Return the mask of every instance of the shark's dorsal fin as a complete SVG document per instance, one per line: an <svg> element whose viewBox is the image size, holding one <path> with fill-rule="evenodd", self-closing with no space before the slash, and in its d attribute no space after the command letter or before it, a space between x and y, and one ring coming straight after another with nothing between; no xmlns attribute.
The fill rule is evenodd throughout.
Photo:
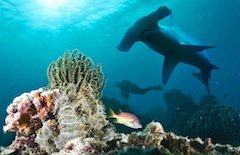
<svg viewBox="0 0 240 155"><path fill-rule="evenodd" d="M162 80L164 84L166 84L172 73L174 69L179 62L179 61L170 57L165 57L164 63L163 65L162 76Z"/></svg>
<svg viewBox="0 0 240 155"><path fill-rule="evenodd" d="M197 52L205 50L210 48L214 48L214 46L209 46L195 45L179 45L182 50L182 51Z"/></svg>

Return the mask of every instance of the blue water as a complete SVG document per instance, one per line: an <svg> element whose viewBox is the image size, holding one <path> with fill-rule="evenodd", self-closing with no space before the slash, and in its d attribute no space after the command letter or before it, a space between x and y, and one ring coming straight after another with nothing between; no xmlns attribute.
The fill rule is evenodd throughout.
<svg viewBox="0 0 240 155"><path fill-rule="evenodd" d="M3 126L6 115L5 109L12 101L16 96L47 85L47 78L46 73L49 63L63 55L64 51L68 49L71 50L77 48L92 59L96 64L101 63L103 67L103 71L107 81L103 96L115 98L127 104L120 95L119 90L115 87L115 83L124 79L128 79L138 84L142 87L146 87L152 85L162 84L161 69L162 71L163 56L154 52L142 43L136 43L128 53L118 51L116 47L122 38L126 30L140 17L153 11L161 5L166 5L172 10L173 14L158 24L164 24L170 26L176 26L185 32L195 37L204 44L209 45L215 45L216 48L209 50L209 55L213 63L220 67L220 70L213 70L210 84L213 94L226 104L239 108L240 104L240 47L239 43L240 29L240 14L239 12L240 0L201 0L197 1L187 0L118 0L46 0L37 0L33 1L25 0L0 0L0 85L0 102L1 106L0 111L0 126ZM202 84L192 76L192 70L197 70L189 65L180 64L175 69L168 83L164 88L165 90L176 89L181 89L184 93L191 94L196 102L200 97L206 94L206 90ZM128 102L133 110L137 113L144 114L156 106L161 107L160 111L165 108L162 92L152 92L142 96L132 95ZM10 142L0 129L0 145L5 145ZM227 94L228 98L223 99L222 94Z"/></svg>

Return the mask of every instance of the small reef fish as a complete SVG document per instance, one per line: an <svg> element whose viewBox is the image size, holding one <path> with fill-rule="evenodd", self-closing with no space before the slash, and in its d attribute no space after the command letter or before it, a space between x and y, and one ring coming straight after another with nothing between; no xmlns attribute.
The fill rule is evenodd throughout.
<svg viewBox="0 0 240 155"><path fill-rule="evenodd" d="M110 115L106 118L113 118L115 119L114 123L121 124L131 128L136 129L142 128L142 124L141 126L139 119L133 114L125 112L120 112L119 114L115 114L113 110L110 107L109 113L110 111Z"/></svg>

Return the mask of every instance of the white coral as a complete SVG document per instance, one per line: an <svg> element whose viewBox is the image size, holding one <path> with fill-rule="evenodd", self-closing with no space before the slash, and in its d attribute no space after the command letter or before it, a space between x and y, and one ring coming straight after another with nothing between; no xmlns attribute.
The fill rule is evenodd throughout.
<svg viewBox="0 0 240 155"><path fill-rule="evenodd" d="M56 146L58 149L62 149L68 141L77 137L86 138L90 133L91 135L92 130L101 130L101 129L106 123L103 111L103 107L99 106L100 102L96 103L94 103L93 99L83 95L79 92L78 94L74 93L75 88L75 84L68 84L68 86L60 96L56 102L54 110L56 112L56 116L58 120L60 134L56 137L55 142Z"/></svg>
<svg viewBox="0 0 240 155"><path fill-rule="evenodd" d="M49 121L44 122L42 128L37 131L37 135L35 139L35 142L39 144L41 149L46 151L47 153L51 153L57 151L55 144L53 142L53 134L54 134L51 128L52 127L51 120L47 120Z"/></svg>

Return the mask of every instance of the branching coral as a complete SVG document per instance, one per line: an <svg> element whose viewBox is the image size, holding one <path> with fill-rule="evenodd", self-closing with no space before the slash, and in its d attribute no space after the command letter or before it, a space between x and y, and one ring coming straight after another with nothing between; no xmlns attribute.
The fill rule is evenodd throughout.
<svg viewBox="0 0 240 155"><path fill-rule="evenodd" d="M90 94L89 89L92 89L90 93L98 99L102 96L101 95L104 84L104 78L103 74L101 70L101 66L99 64L95 67L91 59L85 56L77 50L73 50L72 53L66 52L65 53L63 57L58 59L56 62L52 62L49 67L48 70L49 87L50 89L59 88L60 90L64 89L64 87L70 83L74 84L76 87L76 92L87 93L85 94Z"/></svg>

